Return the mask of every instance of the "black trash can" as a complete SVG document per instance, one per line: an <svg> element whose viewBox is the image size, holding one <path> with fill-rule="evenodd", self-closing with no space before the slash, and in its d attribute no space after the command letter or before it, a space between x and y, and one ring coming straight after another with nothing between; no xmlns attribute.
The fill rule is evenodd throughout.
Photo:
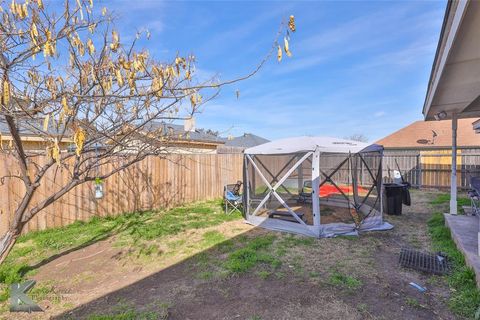
<svg viewBox="0 0 480 320"><path fill-rule="evenodd" d="M387 214L394 215L402 215L402 206L404 199L405 190L405 186L402 184L386 183L388 184L384 184L385 192L385 205L384 207Z"/></svg>
<svg viewBox="0 0 480 320"><path fill-rule="evenodd" d="M410 206L411 204L411 199L410 192L409 190L411 186L410 183L407 182L402 184L403 188L403 204L407 206Z"/></svg>

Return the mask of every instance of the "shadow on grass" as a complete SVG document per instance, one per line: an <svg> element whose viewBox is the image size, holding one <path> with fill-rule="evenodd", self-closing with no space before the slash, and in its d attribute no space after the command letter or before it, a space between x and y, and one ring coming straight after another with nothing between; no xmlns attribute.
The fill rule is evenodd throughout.
<svg viewBox="0 0 480 320"><path fill-rule="evenodd" d="M386 318L431 319L444 310L433 310L412 306L399 310L405 300L404 295L391 295L392 286L398 290L409 291L409 283L379 272L379 278L372 284L342 272L341 258L347 261L349 250L333 265L338 269L328 270L328 263L321 261L321 268L315 269L319 273L303 270L303 259L320 260L325 257L313 255L319 251L295 251L299 247L320 245L324 254L341 246L332 245L339 242L344 247L354 247L349 239L340 238L319 240L270 232L257 227L229 239L222 238L218 233L206 231L202 240L206 244L203 250L173 265L103 295L54 317L54 319L88 319L92 320L121 319L305 319L336 319L371 318L378 314ZM365 266L358 261L360 267L373 268L366 260ZM384 281L387 286L379 286L376 281ZM289 255L289 260L282 258Z"/></svg>
<svg viewBox="0 0 480 320"><path fill-rule="evenodd" d="M80 250L105 239L109 238L113 234L107 234L109 235L99 236L95 237L85 242L78 246L74 247L53 255L40 261L40 262L30 265L22 266L19 270L19 275L23 278L27 273L35 270L61 257L73 252Z"/></svg>
<svg viewBox="0 0 480 320"><path fill-rule="evenodd" d="M200 205L192 216L192 209L184 208L174 210L160 221L150 221L140 220L130 223L127 228L149 240L169 242L171 235L196 228L201 231L195 239L188 231L178 246L185 244L184 248L193 248L185 259L165 268L132 283L123 281L124 274L117 271L117 278L98 277L98 281L93 279L96 293L83 293L77 297L81 300L94 299L58 315L53 319L88 319L92 320L121 319L333 319L373 318L370 313L387 318L432 319L436 315L430 310L410 307L401 311L397 308L404 304L404 296L391 295L391 287L407 291L409 283L380 272L374 283L361 277L362 270L375 270L380 266L390 266L389 262L377 266L362 258L366 253L352 242L360 238L314 239L267 231L260 228L254 228L228 239L226 234L237 234L244 229L225 233L227 227L219 227L218 231L206 228L218 224L225 216L218 213L216 217ZM164 258L169 258L168 253L162 253L156 258L160 264ZM167 228L169 223L174 223L175 229ZM365 243L370 243L373 238L367 238ZM379 281L389 286L378 286ZM388 241L388 237L379 237L384 241ZM74 263L68 268L76 269ZM101 297L97 290L104 293ZM312 246L320 250L311 250ZM113 268L110 276L115 274Z"/></svg>
<svg viewBox="0 0 480 320"><path fill-rule="evenodd" d="M28 273L35 270L64 256L119 234L135 226L143 223L150 218L141 214L146 212L141 212L135 215L136 219L100 218L93 219L87 222L78 221L66 227L36 231L23 236L18 240L6 262L0 268L0 281L5 284L9 284L22 281L23 277ZM1 301L6 299L5 293L1 293ZM84 239L81 238L86 234L91 236ZM27 262L17 262L19 259L25 261L27 258ZM40 250L47 250L43 254ZM84 230L84 234L80 233Z"/></svg>
<svg viewBox="0 0 480 320"><path fill-rule="evenodd" d="M238 214L225 215L217 199L164 210L129 213L112 217L95 218L85 222L79 221L64 227L33 232L21 237L15 246L6 263L0 267L0 282L7 284L20 281L29 271L33 271L57 259L101 241L114 237L125 246L136 245L174 235L192 229L202 229L239 218Z"/></svg>
<svg viewBox="0 0 480 320"><path fill-rule="evenodd" d="M35 270L61 257L76 251L83 249L100 241L106 240L111 237L120 232L116 227L113 227L104 234L102 235L95 236L77 246L68 249L58 253L50 256L42 260L37 263L24 267L22 269L21 275L24 276L27 272Z"/></svg>
<svg viewBox="0 0 480 320"><path fill-rule="evenodd" d="M184 319L188 318L203 319L210 319L241 315L240 319L254 318L266 310L279 310L274 306L280 303L302 302L303 297L299 295L293 298L288 294L293 290L290 283L274 276L282 263L272 251L278 236L262 229L252 229L227 240L210 231L204 232L202 241L197 244L206 248L182 261L126 286L57 316L53 319ZM269 281L257 281L266 277ZM259 298L266 301L259 304ZM300 236L298 241L305 241Z"/></svg>
<svg viewBox="0 0 480 320"><path fill-rule="evenodd" d="M86 319L90 320L137 319L349 319L361 317L363 311L357 309L360 302L365 310L379 304L380 292L376 288L370 287L354 273L345 270L340 261L320 262L322 267L315 263L323 258L313 247L324 247L324 252L343 246L351 247L351 240L339 239L317 239L270 231L260 228L253 228L229 239L222 237L220 232L206 231L197 243L199 252L185 259L134 282L112 291L54 317L53 319ZM384 298L377 312L390 318L398 312L394 310L401 296ZM402 311L403 318L431 319L433 315L429 310ZM355 259L358 268L367 268L367 264Z"/></svg>

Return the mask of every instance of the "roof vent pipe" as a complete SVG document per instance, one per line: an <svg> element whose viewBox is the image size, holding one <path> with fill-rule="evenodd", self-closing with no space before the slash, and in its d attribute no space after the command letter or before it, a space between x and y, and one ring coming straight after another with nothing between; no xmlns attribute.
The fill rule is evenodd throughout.
<svg viewBox="0 0 480 320"><path fill-rule="evenodd" d="M184 122L184 131L187 132L194 132L196 128L195 127L195 120L192 116L191 118L185 119Z"/></svg>

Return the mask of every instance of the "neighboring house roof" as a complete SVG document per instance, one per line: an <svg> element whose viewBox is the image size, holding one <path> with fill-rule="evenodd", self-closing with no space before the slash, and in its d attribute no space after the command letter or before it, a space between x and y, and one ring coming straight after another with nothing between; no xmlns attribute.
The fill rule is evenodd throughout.
<svg viewBox="0 0 480 320"><path fill-rule="evenodd" d="M207 130L200 129L196 129L193 131L186 131L183 125L172 124L168 123L160 122L149 122L144 126L143 131L150 133L157 132L170 136L173 140L191 141L209 143L220 144L224 144L227 138L220 137L212 133Z"/></svg>
<svg viewBox="0 0 480 320"><path fill-rule="evenodd" d="M34 119L27 119L15 122L18 126L20 137L38 137L43 139L39 131L43 129L43 124L44 118L36 118ZM63 127L58 127L50 123L47 133L53 136L58 136L62 134ZM4 136L10 136L10 131L5 119L3 117L0 121L0 133ZM69 134L67 129L66 135Z"/></svg>
<svg viewBox="0 0 480 320"><path fill-rule="evenodd" d="M377 141L376 143L384 146L384 148L416 148L420 149L433 148L451 147L452 137L451 124L451 120L443 120L441 121L417 121ZM480 147L480 138L472 128L472 123L480 119L477 118L473 119L458 119L457 142L457 147Z"/></svg>
<svg viewBox="0 0 480 320"><path fill-rule="evenodd" d="M225 142L225 146L234 147L239 147L248 148L252 147L269 142L271 141L262 137L249 133L244 133L243 135L238 137L234 137L234 138Z"/></svg>

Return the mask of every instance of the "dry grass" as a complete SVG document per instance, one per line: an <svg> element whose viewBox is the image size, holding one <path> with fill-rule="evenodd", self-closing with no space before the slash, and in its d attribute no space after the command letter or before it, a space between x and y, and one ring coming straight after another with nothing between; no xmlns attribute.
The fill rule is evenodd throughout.
<svg viewBox="0 0 480 320"><path fill-rule="evenodd" d="M444 319L453 319L443 303L446 288L443 280L419 275L412 271L400 269L396 261L400 246L408 245L427 250L432 247L425 222L431 214L430 202L437 194L413 192L415 207L406 209L403 216L385 218L396 226L392 231L367 233L357 237L340 237L328 239L317 239L254 228L239 219L197 228L190 228L162 238L144 239L138 243L117 241L114 237L95 250L106 250L102 260L99 256L77 261L75 256L67 255L41 268L36 276L41 281L53 281L59 293L75 287L72 296L51 308L45 315L52 315L84 304L74 315L94 314L97 318L102 315L97 306L87 302L117 290L130 299L132 304L144 305L142 294L154 295L155 299L168 305L169 312L178 318L273 319L389 319L395 318L432 319L441 311ZM429 281L429 296L418 296L408 290L408 281ZM74 276L68 276L59 266L83 270ZM112 296L109 300L109 310L103 310L109 314L118 304ZM161 280L144 282L143 278L157 275ZM411 301L417 301L426 308L417 308ZM134 288L141 283L141 291ZM148 252L153 244L153 253Z"/></svg>

